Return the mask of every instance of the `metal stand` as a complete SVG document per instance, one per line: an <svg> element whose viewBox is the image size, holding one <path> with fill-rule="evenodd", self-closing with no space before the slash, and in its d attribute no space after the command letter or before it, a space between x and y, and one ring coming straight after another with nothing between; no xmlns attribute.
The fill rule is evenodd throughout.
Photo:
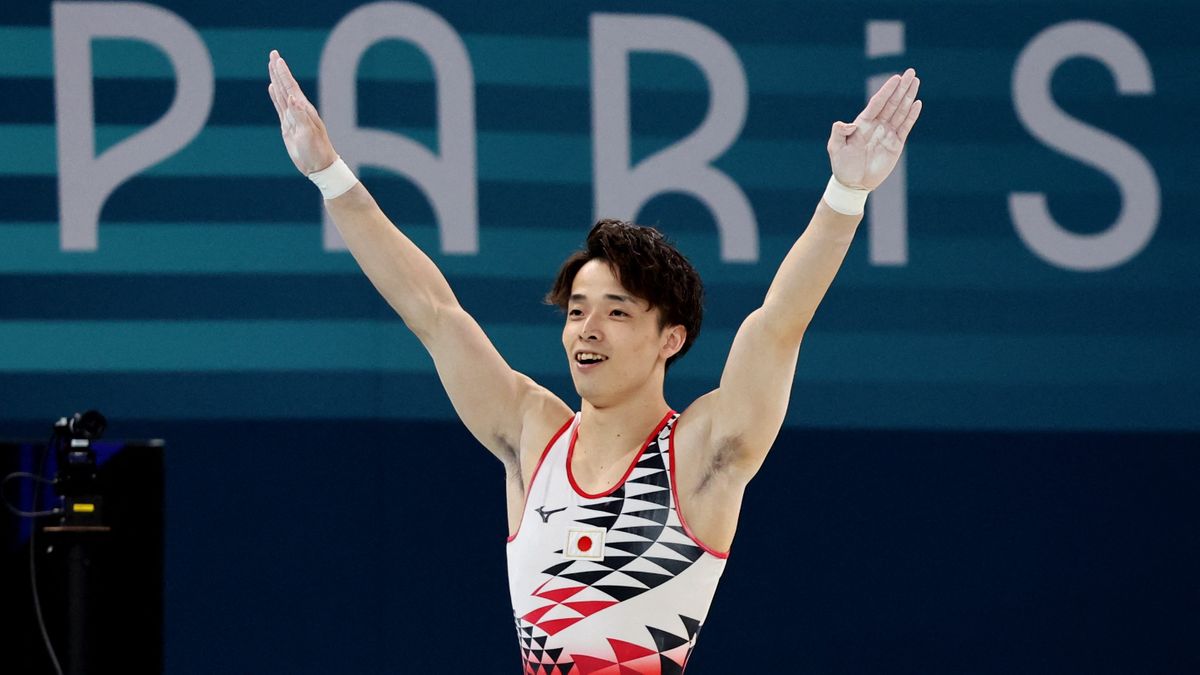
<svg viewBox="0 0 1200 675"><path fill-rule="evenodd" d="M111 527L98 525L47 526L43 530L52 547L62 547L65 553L67 584L66 592L67 615L67 639L64 668L67 675L86 675L89 671L90 656L93 652L90 637L91 581L92 549L106 540Z"/></svg>

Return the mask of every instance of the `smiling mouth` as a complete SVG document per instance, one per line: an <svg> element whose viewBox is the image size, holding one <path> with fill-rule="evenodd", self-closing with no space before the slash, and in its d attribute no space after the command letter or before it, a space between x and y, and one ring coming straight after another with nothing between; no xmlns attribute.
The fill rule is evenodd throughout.
<svg viewBox="0 0 1200 675"><path fill-rule="evenodd" d="M596 353L586 352L579 352L575 354L574 359L577 364L583 367L596 365L608 360L608 357Z"/></svg>

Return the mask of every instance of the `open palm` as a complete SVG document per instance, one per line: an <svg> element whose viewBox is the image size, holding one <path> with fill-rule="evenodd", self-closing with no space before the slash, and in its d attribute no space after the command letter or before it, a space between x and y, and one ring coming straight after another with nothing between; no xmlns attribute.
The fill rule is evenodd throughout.
<svg viewBox="0 0 1200 675"><path fill-rule="evenodd" d="M307 175L330 166L337 158L325 127L316 109L306 97L288 66L276 50L271 50L269 57L269 70L270 82L268 92L279 117L282 137L290 158L301 173Z"/></svg>
<svg viewBox="0 0 1200 675"><path fill-rule="evenodd" d="M827 147L830 156L833 173L839 182L849 187L875 190L893 170L902 152L905 142L921 111L922 102L916 99L920 81L911 67L902 75L894 75L875 93L853 123L835 122Z"/></svg>

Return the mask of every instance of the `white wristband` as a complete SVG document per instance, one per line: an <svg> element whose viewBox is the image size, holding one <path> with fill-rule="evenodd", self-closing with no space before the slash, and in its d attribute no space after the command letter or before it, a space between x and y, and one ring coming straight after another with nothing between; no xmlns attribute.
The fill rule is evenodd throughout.
<svg viewBox="0 0 1200 675"><path fill-rule="evenodd" d="M355 175L339 156L333 164L326 168L308 175L309 179L319 188L325 200L330 200L342 195L356 185L359 181Z"/></svg>
<svg viewBox="0 0 1200 675"><path fill-rule="evenodd" d="M823 198L830 208L845 215L858 215L863 213L866 199L871 190L847 187L841 183L832 175L826 188Z"/></svg>

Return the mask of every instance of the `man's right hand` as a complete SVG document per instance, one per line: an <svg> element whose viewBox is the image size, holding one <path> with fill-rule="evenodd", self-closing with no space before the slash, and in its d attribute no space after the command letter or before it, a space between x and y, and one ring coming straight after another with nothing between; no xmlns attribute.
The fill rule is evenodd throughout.
<svg viewBox="0 0 1200 675"><path fill-rule="evenodd" d="M288 154L299 171L306 175L325 169L336 161L337 155L330 141L325 127L316 110L301 90L286 63L276 50L272 50L269 57L269 74L271 83L267 90L278 114L281 126L281 132Z"/></svg>

